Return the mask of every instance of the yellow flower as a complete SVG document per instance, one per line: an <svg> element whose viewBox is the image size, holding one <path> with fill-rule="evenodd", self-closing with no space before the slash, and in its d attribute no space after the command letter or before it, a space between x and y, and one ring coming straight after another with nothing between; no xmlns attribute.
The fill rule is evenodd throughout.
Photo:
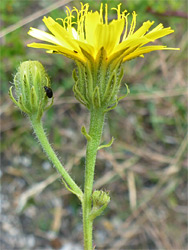
<svg viewBox="0 0 188 250"><path fill-rule="evenodd" d="M67 6L67 17L63 19L59 18L58 21L62 22L62 26L50 17L44 17L43 20L51 34L34 28L31 28L28 34L36 38L48 42L48 44L40 43L32 43L28 45L30 47L47 49L47 53L55 53L64 55L75 60L77 67L73 72L73 77L75 81L73 88L74 94L78 101L84 105L90 110L95 109L102 109L106 112L114 108L122 97L118 98L118 93L121 85L121 81L124 73L122 63L136 57L141 57L145 54L155 50L164 50L168 49L179 50L175 48L168 48L162 45L152 45L144 46L153 41L174 32L170 27L164 28L162 24L157 25L153 30L149 31L154 22L148 21L144 22L140 28L135 31L136 21L136 13L132 12L132 23L128 25L128 14L126 10L121 11L121 3L116 8L112 8L117 12L117 18L108 23L108 5L101 4L100 11L93 12L89 10L89 4L81 5L81 11L74 7L71 11Z"/></svg>
<svg viewBox="0 0 188 250"><path fill-rule="evenodd" d="M106 60L108 64L115 59L122 62L138 57L155 50L179 50L176 48L168 48L162 45L157 45L143 46L173 32L175 32L169 27L165 29L161 23L149 32L148 32L150 28L155 22L148 21L144 22L140 28L135 31L137 13L133 12L132 15L132 21L129 29L128 18L129 13L125 10L121 12L121 4L119 4L117 8L113 8L117 13L117 19L114 19L108 24L108 7L105 3L105 12L102 3L99 11L93 12L89 10L89 5L88 3L84 5L81 2L81 10L76 9L75 6L72 11L67 7L67 16L65 19L57 18L62 22L62 26L52 18L47 16L43 18L44 23L52 34L31 27L28 34L40 40L50 43L51 44L35 43L28 44L29 47L40 48L47 49L47 53L53 53L62 54L77 61L79 61L83 63L88 61L88 54L95 60L100 49L103 48L106 52Z"/></svg>

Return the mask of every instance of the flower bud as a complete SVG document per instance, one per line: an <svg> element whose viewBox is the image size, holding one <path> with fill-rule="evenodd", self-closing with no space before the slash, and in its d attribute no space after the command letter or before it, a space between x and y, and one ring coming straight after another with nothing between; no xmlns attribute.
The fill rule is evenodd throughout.
<svg viewBox="0 0 188 250"><path fill-rule="evenodd" d="M51 107L53 103L53 97L50 105L48 105L48 99L52 97L53 93L50 87L50 83L49 78L44 68L40 62L36 61L26 61L21 63L15 76L14 79L15 92L16 98L14 98L12 91L13 85L9 90L9 95L12 100L22 111L30 116L40 119L44 111Z"/></svg>
<svg viewBox="0 0 188 250"><path fill-rule="evenodd" d="M108 192L106 192L99 190L95 190L93 193L92 197L93 203L93 208L96 209L108 204L110 201L110 197Z"/></svg>

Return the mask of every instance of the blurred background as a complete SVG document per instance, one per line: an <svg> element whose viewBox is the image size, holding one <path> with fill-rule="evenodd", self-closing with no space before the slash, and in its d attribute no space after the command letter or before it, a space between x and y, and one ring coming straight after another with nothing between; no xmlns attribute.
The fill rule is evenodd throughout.
<svg viewBox="0 0 188 250"><path fill-rule="evenodd" d="M111 148L99 150L96 167L94 188L110 191L111 201L107 209L94 221L94 242L96 249L123 250L127 249L132 250L163 249L182 250L187 249L187 193L186 189L187 181L187 139L186 134L187 128L186 109L188 90L186 85L188 44L187 37L187 1L163 0L123 0L121 9L127 9L130 13L134 10L138 13L136 29L145 21L154 19L155 25L163 23L165 27L171 26L176 32L157 41L158 44L181 48L181 51L164 51L152 52L143 58L139 58L125 63L125 75L122 82L128 84L131 93L119 103L117 107L107 115L103 137L103 142L108 142L112 136L116 139ZM78 199L64 188L56 171L49 162L36 140L26 116L19 111L8 97L8 91L20 62L27 60L39 60L45 67L51 79L55 100L54 106L44 115L44 125L52 145L66 167L79 185L83 187L84 173L84 160L86 142L80 131L83 124L88 128L89 112L75 100L72 90L73 85L72 72L75 66L74 62L60 55L47 54L44 50L33 49L25 46L36 40L27 34L30 27L45 29L42 20L43 15L65 18L65 2L71 9L74 5L79 9L80 1L32 0L3 0L0 5L1 11L0 19L1 23L1 62L0 66L1 78L1 181L1 233L0 244L2 250L21 249L43 249L82 250L82 231L81 208ZM98 10L101 2L108 2L109 8L116 7L120 1L86 1L82 3L89 2L91 9ZM115 18L115 12L109 10L110 19ZM121 95L125 93L126 89L122 84Z"/></svg>

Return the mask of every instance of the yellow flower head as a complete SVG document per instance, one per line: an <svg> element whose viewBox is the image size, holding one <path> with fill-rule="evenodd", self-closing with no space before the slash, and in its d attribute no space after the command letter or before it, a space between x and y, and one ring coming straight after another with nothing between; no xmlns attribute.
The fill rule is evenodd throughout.
<svg viewBox="0 0 188 250"><path fill-rule="evenodd" d="M132 12L132 21L129 29L128 18L129 13L125 10L121 12L121 3L116 8L112 8L117 12L117 18L112 20L111 22L108 22L108 7L105 3L105 9L101 2L100 11L95 12L89 11L89 5L88 3L84 5L81 2L81 10L76 9L75 6L71 11L67 6L67 17L63 19L57 18L62 22L62 26L51 17L44 17L43 20L45 24L51 33L52 34L31 27L28 34L38 39L49 43L50 44L36 43L32 43L28 45L30 47L47 49L47 53L55 53L62 54L77 61L84 63L88 61L89 55L94 60L96 59L97 55L101 48L104 48L106 55L106 62L109 63L115 59L122 62L132 59L155 50L171 49L178 50L174 48L167 48L166 46L156 45L145 46L145 45L171 33L174 32L170 27L164 28L162 24L160 24L150 31L149 30L154 22L148 21L144 22L140 28L135 31L136 21L136 13Z"/></svg>
<svg viewBox="0 0 188 250"><path fill-rule="evenodd" d="M34 28L30 28L29 35L49 43L48 44L38 43L34 43L27 45L30 47L47 49L47 53L55 53L62 54L76 61L77 69L73 71L73 76L75 83L73 88L74 94L78 101L84 105L90 110L95 109L102 109L106 112L114 108L122 97L117 97L121 84L124 71L121 64L126 61L143 55L154 50L175 49L160 45L153 45L145 46L145 45L173 32L172 28L165 28L160 24L152 30L148 31L154 22L147 21L143 23L141 27L135 31L136 21L136 13L132 12L132 22L128 26L128 15L127 11L121 11L121 3L116 8L112 8L117 12L117 18L108 23L108 5L101 4L100 11L93 12L89 10L89 4L81 4L81 10L74 8L71 11L67 6L67 17L63 19L57 19L62 23L61 25L50 17L42 19L51 33L51 34Z"/></svg>

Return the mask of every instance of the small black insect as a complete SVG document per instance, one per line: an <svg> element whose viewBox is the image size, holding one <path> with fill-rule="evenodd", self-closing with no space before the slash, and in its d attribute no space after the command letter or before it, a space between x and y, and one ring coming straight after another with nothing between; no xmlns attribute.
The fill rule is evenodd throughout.
<svg viewBox="0 0 188 250"><path fill-rule="evenodd" d="M48 98L52 98L53 97L53 93L52 89L46 86L44 86L45 91Z"/></svg>

